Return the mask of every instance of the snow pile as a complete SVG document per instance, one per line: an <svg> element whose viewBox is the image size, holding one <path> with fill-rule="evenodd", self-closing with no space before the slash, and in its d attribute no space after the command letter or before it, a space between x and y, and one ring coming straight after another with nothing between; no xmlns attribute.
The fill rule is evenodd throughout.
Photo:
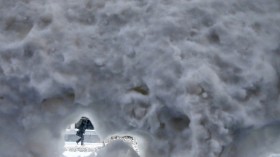
<svg viewBox="0 0 280 157"><path fill-rule="evenodd" d="M139 157L139 155L128 145L122 141L117 140L108 144L105 148L98 151L96 157ZM91 155L94 156L96 155Z"/></svg>
<svg viewBox="0 0 280 157"><path fill-rule="evenodd" d="M105 139L105 141L103 141L104 147L107 145L109 145L113 142L116 141L121 141L129 145L129 147L134 149L134 153L135 152L138 154L139 153L137 141L132 137L130 136L112 136L108 139Z"/></svg>
<svg viewBox="0 0 280 157"><path fill-rule="evenodd" d="M280 87L280 2L276 0L204 0L156 0L152 1L142 0L0 0L0 140L0 157L48 157L61 156L63 151L63 130L82 115L91 118L100 137L104 139L113 134L131 135L138 138L140 157L195 157L244 156L249 157L255 155L259 147L244 147L240 146L241 150L234 149L239 137L247 137L249 143L253 145L252 140L259 141L254 130L280 130L271 123L280 119L279 95ZM256 155L273 152L279 136L275 133L276 138L263 138L269 147ZM109 157L112 149L108 147L102 157ZM119 150L127 150L125 146L117 143ZM259 131L265 137L271 136L265 131ZM116 151L120 155L126 151Z"/></svg>

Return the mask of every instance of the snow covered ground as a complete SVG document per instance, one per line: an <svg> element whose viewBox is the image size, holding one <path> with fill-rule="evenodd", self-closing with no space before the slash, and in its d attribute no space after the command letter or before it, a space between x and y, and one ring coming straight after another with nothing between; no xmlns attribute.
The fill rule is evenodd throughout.
<svg viewBox="0 0 280 157"><path fill-rule="evenodd" d="M102 141L113 135L127 135L135 137L139 147L139 155L131 146L119 141L106 145L97 157L265 157L271 154L279 154L280 140L280 0L275 0L0 0L0 157L61 157L64 151L64 135L66 127L83 116L89 117L96 128L96 133Z"/></svg>
<svg viewBox="0 0 280 157"><path fill-rule="evenodd" d="M130 136L119 136L115 135L105 139L104 141L100 141L98 135L97 135L95 130L86 130L84 136L84 145L81 145L81 143L77 144L75 141L80 137L76 136L77 129L70 128L72 129L66 129L64 134L65 138L64 150L63 155L67 157L81 157L92 156L96 156L100 153L98 152L104 153L104 150L106 150L107 145L113 145L111 144L117 141L118 142L122 142L123 147L128 147L132 149L126 149L126 151L134 152L137 156L139 153L138 145L136 139ZM111 148L112 152L114 148Z"/></svg>
<svg viewBox="0 0 280 157"><path fill-rule="evenodd" d="M69 157L85 157L91 155L91 154L96 155L97 155L97 150L99 150L102 146L103 148L103 143L84 143L84 146L78 145L74 142L65 142L65 151L63 153L64 156Z"/></svg>
<svg viewBox="0 0 280 157"><path fill-rule="evenodd" d="M120 137L122 136L113 136L100 143L87 143L85 142L83 146L79 145L78 145L74 142L65 142L63 155L67 157L80 157L91 156L98 156L100 152L104 154L104 150L106 154L106 148L109 149L111 150L109 151L119 152L118 147L122 146L123 147L121 151L125 151L127 152L126 154L130 153L134 154L135 157L139 157L139 153L138 146L137 142L132 137L126 136ZM118 144L115 148L116 143L121 143L119 144Z"/></svg>
<svg viewBox="0 0 280 157"><path fill-rule="evenodd" d="M92 154L91 152L64 152L63 155L67 157L86 157Z"/></svg>

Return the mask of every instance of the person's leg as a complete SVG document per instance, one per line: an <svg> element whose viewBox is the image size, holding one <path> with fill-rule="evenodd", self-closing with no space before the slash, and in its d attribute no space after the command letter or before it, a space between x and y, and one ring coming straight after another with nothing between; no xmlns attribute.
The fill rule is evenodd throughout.
<svg viewBox="0 0 280 157"><path fill-rule="evenodd" d="M76 142L78 144L81 140L81 136Z"/></svg>
<svg viewBox="0 0 280 157"><path fill-rule="evenodd" d="M80 142L81 140L81 145L84 145L84 134L82 134L81 138Z"/></svg>

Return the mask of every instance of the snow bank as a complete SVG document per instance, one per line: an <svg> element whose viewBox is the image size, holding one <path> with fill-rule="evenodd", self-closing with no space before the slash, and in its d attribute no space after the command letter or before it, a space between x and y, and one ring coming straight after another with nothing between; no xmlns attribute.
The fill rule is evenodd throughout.
<svg viewBox="0 0 280 157"><path fill-rule="evenodd" d="M255 155L255 146L247 149L226 151L229 148L234 147L237 137L243 135L251 139L259 138L246 133L264 126L269 127L271 122L279 120L280 112L279 100L280 80L280 2L276 0L204 0L156 0L152 1L144 0L25 0L0 0L0 133L0 157L49 157L60 156L63 151L63 132L67 126L83 115L91 118L100 137L105 138L112 134L124 134L136 136L142 144L140 156L151 157L218 157L226 153L232 156L238 152L239 156ZM271 143L278 138L269 138Z"/></svg>

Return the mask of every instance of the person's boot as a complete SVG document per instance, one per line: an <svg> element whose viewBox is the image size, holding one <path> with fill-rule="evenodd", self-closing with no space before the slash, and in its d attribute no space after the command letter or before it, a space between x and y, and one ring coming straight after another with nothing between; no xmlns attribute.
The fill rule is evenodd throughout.
<svg viewBox="0 0 280 157"><path fill-rule="evenodd" d="M82 140L79 139L76 141L76 142L78 146L78 143Z"/></svg>

